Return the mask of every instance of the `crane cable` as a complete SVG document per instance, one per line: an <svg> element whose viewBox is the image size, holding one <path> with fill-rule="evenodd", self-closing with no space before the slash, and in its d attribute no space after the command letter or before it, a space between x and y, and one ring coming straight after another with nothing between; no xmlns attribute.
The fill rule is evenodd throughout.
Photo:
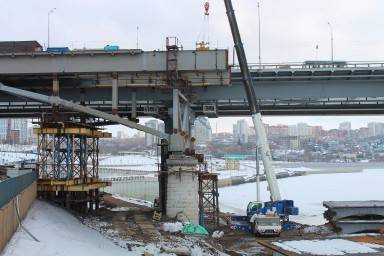
<svg viewBox="0 0 384 256"><path fill-rule="evenodd" d="M196 48L198 50L209 50L209 9L210 7L209 0L205 2L204 7L205 11L204 13L204 17L201 29L197 39ZM201 36L201 41L199 41L199 40Z"/></svg>

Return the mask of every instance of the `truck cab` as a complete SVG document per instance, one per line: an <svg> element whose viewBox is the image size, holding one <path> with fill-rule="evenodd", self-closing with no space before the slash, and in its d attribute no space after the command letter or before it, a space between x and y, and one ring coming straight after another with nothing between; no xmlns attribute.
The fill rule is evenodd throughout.
<svg viewBox="0 0 384 256"><path fill-rule="evenodd" d="M253 230L254 236L279 236L281 232L282 228L280 217L276 214L271 213L273 214L261 215L256 215L252 216L251 220L254 226Z"/></svg>

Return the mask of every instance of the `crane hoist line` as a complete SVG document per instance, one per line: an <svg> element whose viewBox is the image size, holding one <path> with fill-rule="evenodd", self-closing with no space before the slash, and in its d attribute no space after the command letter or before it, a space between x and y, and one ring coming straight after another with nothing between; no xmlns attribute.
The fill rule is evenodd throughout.
<svg viewBox="0 0 384 256"><path fill-rule="evenodd" d="M204 19L202 25L202 27L197 40L196 45L196 50L209 50L209 11L210 5L209 1L206 1L204 4L204 11L205 9L204 15ZM200 39L201 37L201 41Z"/></svg>

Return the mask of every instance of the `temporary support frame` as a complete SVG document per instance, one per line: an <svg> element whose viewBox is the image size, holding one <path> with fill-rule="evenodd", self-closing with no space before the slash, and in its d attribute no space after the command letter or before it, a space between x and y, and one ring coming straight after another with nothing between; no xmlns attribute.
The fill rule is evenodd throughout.
<svg viewBox="0 0 384 256"><path fill-rule="evenodd" d="M86 212L99 207L99 188L111 185L111 183L99 181L98 172L98 142L99 138L110 138L111 134L98 131L97 129L89 126L84 128L83 125L69 122L46 122L43 119L40 124L42 128L35 128L34 133L38 135L38 159L37 163L38 181L37 187L39 195L46 199L60 204L63 206L82 212Z"/></svg>
<svg viewBox="0 0 384 256"><path fill-rule="evenodd" d="M199 173L199 207L200 225L204 226L208 230L212 232L220 228L219 221L219 204L218 199L219 195L218 190L218 174L208 173Z"/></svg>

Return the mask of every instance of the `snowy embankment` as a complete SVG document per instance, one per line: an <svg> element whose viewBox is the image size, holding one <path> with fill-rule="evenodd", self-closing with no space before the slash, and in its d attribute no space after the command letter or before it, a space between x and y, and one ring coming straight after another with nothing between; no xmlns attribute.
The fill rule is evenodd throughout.
<svg viewBox="0 0 384 256"><path fill-rule="evenodd" d="M27 233L19 228L0 256L11 256L38 255L42 256L47 255L81 255L85 256L90 255L127 255L127 251L117 246L111 241L96 231L85 226L77 219L64 210L44 202L37 200L32 207L23 222L23 224L40 242L34 241Z"/></svg>
<svg viewBox="0 0 384 256"><path fill-rule="evenodd" d="M137 242L133 240L123 240L115 235L115 229L111 226L106 234L103 235L97 231L84 225L75 217L65 210L43 201L36 200L23 222L23 226L35 237L40 241L36 241L23 230L19 228L5 248L1 253L0 256L22 256L29 255L50 256L54 255L58 256L77 255L87 256L102 255L108 255L121 256L130 255L134 256L151 255L160 255L164 256L176 254L161 252L166 249L170 250L176 248L188 251L194 256L207 255L213 255L198 245L200 241L199 237L188 237L184 239L177 237L172 237L168 240L164 238L157 242ZM93 228L98 229L112 224L105 222L100 222ZM135 201L128 199L126 201Z"/></svg>

